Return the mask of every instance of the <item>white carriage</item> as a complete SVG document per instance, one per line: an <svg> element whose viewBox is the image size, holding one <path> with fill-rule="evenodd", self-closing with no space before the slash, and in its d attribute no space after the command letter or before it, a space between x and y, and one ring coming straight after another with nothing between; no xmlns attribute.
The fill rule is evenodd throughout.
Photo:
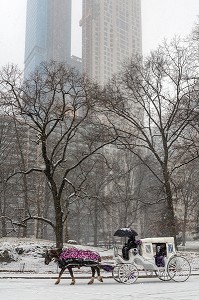
<svg viewBox="0 0 199 300"><path fill-rule="evenodd" d="M191 273L191 268L190 264L186 258L182 256L177 255L175 248L174 237L159 237L157 238L147 238L139 240L139 245L135 248L129 250L129 259L127 260L123 258L119 251L118 247L114 246L114 259L116 264L113 270L113 278L117 281L123 283L130 284L135 282L139 276L139 272L146 272L147 275L156 275L159 279L164 281L173 280L177 282L181 282L186 281L189 277Z"/></svg>

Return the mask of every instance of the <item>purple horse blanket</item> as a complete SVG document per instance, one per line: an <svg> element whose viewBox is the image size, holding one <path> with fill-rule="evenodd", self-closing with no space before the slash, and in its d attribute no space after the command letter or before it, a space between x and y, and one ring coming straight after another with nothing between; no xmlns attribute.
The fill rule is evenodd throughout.
<svg viewBox="0 0 199 300"><path fill-rule="evenodd" d="M59 257L60 260L77 259L85 260L94 261L98 262L101 261L101 257L100 257L99 253L89 250L84 250L73 247L74 248L68 248L63 250Z"/></svg>

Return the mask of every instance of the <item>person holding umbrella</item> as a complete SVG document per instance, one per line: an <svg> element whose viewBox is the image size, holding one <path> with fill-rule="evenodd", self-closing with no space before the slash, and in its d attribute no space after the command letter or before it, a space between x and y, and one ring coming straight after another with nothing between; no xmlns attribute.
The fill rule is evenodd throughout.
<svg viewBox="0 0 199 300"><path fill-rule="evenodd" d="M135 239L136 238L134 237L138 235L136 231L130 228L120 228L122 229L118 229L114 234L114 236L123 237L128 237L128 241L125 244L122 249L122 255L125 260L129 260L129 250L133 248L137 248L137 244Z"/></svg>
<svg viewBox="0 0 199 300"><path fill-rule="evenodd" d="M127 244L128 250L129 250L133 248L137 248L136 239L135 241L135 236L133 235L130 237L129 238L127 242Z"/></svg>
<svg viewBox="0 0 199 300"><path fill-rule="evenodd" d="M125 260L129 260L129 250L135 248L137 248L137 245L135 240L135 236L133 235L131 236L130 236L127 242L127 244L126 242L122 249L122 255Z"/></svg>

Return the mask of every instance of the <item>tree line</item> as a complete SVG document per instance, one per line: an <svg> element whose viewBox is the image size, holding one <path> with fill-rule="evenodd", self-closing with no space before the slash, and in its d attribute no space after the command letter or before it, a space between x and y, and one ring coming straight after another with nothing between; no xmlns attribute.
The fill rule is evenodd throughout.
<svg viewBox="0 0 199 300"><path fill-rule="evenodd" d="M50 62L41 64L28 79L23 79L23 74L16 66L10 65L3 67L0 72L0 98L1 102L0 129L0 159L1 163L0 180L0 220L2 237L14 232L25 237L33 231L36 236L45 237L45 232L49 227L58 247L62 247L64 241L74 237L80 240L84 236L85 242L89 235L93 235L95 246L103 236L102 232L110 238L114 229L120 226L131 226L137 222L141 236L177 236L180 231L185 243L187 232L197 231L199 214L198 195L199 187L196 180L198 172L198 123L199 69L198 26L189 40L183 41L177 38L160 46L147 57L136 56L125 62L120 74L116 74L106 85L100 86L64 63Z"/></svg>

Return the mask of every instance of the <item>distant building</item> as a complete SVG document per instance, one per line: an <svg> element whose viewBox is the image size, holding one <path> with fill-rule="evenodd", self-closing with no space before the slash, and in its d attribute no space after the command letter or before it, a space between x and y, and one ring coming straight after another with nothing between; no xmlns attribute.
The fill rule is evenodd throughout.
<svg viewBox="0 0 199 300"><path fill-rule="evenodd" d="M105 82L115 73L120 72L122 64L125 59L129 58L137 53L141 54L142 50L141 16L141 0L83 0L83 14L81 22L82 28L82 51L83 71L87 73L92 78L103 84Z"/></svg>
<svg viewBox="0 0 199 300"><path fill-rule="evenodd" d="M71 63L70 63L72 67L76 68L79 72L82 72L82 59L76 56L72 55L71 58Z"/></svg>
<svg viewBox="0 0 199 300"><path fill-rule="evenodd" d="M26 34L25 47L25 77L27 76L43 61L55 60L56 61L70 63L71 55L71 0L27 0Z"/></svg>

